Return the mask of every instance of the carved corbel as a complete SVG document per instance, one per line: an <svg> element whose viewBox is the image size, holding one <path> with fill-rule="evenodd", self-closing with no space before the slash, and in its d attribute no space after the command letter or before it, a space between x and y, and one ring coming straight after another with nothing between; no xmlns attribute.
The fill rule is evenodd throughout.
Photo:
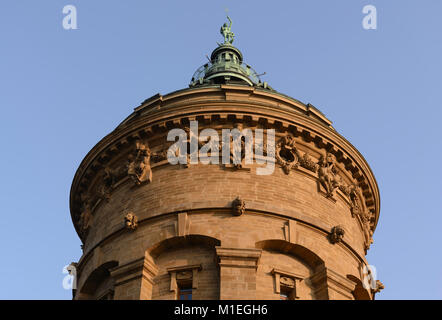
<svg viewBox="0 0 442 320"><path fill-rule="evenodd" d="M132 212L128 212L130 213L127 213L124 219L125 227L130 230L135 231L138 226L138 217Z"/></svg>
<svg viewBox="0 0 442 320"><path fill-rule="evenodd" d="M330 233L329 235L329 239L332 244L335 244L341 242L345 234L345 231L342 226L338 225L332 228Z"/></svg>
<svg viewBox="0 0 442 320"><path fill-rule="evenodd" d="M243 200L238 196L232 203L232 214L236 216L240 216L240 215L244 214L246 204L244 200Z"/></svg>

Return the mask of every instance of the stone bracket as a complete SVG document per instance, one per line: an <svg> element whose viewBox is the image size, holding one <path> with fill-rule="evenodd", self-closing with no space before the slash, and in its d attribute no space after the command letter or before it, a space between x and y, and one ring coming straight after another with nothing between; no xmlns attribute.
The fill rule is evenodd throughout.
<svg viewBox="0 0 442 320"><path fill-rule="evenodd" d="M188 217L187 211L182 213L178 213L177 218L176 231L176 235L179 236L186 236L190 227L190 220Z"/></svg>
<svg viewBox="0 0 442 320"><path fill-rule="evenodd" d="M294 220L289 219L287 222L284 226L284 233L285 239L287 242L296 243L296 228L297 222Z"/></svg>

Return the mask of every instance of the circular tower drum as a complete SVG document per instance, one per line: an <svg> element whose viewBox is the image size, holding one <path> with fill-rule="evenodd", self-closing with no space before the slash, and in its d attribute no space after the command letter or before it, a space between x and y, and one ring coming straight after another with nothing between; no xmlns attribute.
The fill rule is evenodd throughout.
<svg viewBox="0 0 442 320"><path fill-rule="evenodd" d="M331 122L316 108L277 92L265 82L261 82L256 72L243 61L242 53L233 46L233 34L227 24L220 29L225 41L214 50L208 63L196 71L188 88L163 95L158 94L146 100L113 131L101 140L85 157L75 175L71 188L70 201L72 220L82 242L83 254L76 266L78 283L73 299L374 299L374 294L383 288L382 283L374 278L365 259L379 216L379 190L372 171L361 154L331 126Z"/></svg>

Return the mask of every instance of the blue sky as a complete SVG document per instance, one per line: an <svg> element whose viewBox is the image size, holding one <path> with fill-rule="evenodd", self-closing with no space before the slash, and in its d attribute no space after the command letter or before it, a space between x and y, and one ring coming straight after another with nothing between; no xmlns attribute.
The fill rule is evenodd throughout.
<svg viewBox="0 0 442 320"><path fill-rule="evenodd" d="M381 191L381 216L368 257L386 288L376 299L442 299L442 263L440 231L442 224L441 195L442 188L441 113L442 2L431 0L369 0L205 1L169 1L4 0L0 2L0 106L1 110L0 207L1 212L0 299L71 299L71 292L62 288L62 267L81 257L80 242L72 225L69 210L69 190L75 172L84 156L99 140L116 127L143 100L157 93L164 94L187 86L192 75L221 40L219 29L225 18L225 7L229 10L236 36L234 44L242 51L245 61L254 67L273 88L306 103L312 103L333 121L334 127L364 154L376 177ZM363 30L361 22L364 16L361 9L368 4L376 5L378 17L377 30ZM64 30L62 8L70 3L77 7L78 30Z"/></svg>

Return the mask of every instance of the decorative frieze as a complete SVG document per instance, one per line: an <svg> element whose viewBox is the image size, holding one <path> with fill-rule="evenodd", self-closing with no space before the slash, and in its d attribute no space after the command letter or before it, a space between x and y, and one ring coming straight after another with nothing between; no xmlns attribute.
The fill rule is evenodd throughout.
<svg viewBox="0 0 442 320"><path fill-rule="evenodd" d="M294 135L301 137L298 130L290 126L290 134L284 126L285 134L276 145L275 159L286 174L299 167L303 168L311 172L317 178L320 190L324 190L325 196L335 200L336 188L349 198L350 211L353 217L363 216L362 211L367 210L365 214L369 214L368 223L370 230L367 234L372 234L376 217L372 216L374 201L370 198L371 194L367 190L367 184L364 184L364 180L359 180L355 183L347 185L342 178L342 170L354 171L354 165L345 159L342 152L339 155L339 160L345 164L345 169L339 168L332 153L338 154L339 152L318 140L317 135L313 136L316 145L329 151L317 161L306 150L299 151ZM129 152L127 165L120 165L121 161L103 164L101 170L99 161L87 176L89 180L88 184L84 183L82 192L89 194L91 198L109 201L115 188L123 178L128 176L137 185L152 182L152 164L167 160L167 152L170 144L165 142L156 145L157 152L153 152L149 146L145 134L139 134L135 144L135 150ZM80 216L83 212L83 204L77 202L74 207L77 214L76 221L80 221ZM116 150L121 150L131 143L108 147L114 152L108 152L109 155L115 154ZM102 177L95 180L91 179L96 171L101 171ZM245 152L244 140L241 140L241 155L243 160ZM213 116L204 120L206 125L217 118ZM238 130L243 129L241 124L233 122ZM174 121L172 124L183 123L183 119ZM233 162L233 154L231 149L229 161ZM236 169L242 168L242 163L231 168ZM92 215L95 206L91 204L90 209ZM103 162L109 161L113 157L106 157ZM366 249L372 241L370 238L367 242ZM202 146L199 141L198 149ZM365 203L369 209L365 210ZM228 121L233 120L227 116ZM121 154L120 158L125 156Z"/></svg>

